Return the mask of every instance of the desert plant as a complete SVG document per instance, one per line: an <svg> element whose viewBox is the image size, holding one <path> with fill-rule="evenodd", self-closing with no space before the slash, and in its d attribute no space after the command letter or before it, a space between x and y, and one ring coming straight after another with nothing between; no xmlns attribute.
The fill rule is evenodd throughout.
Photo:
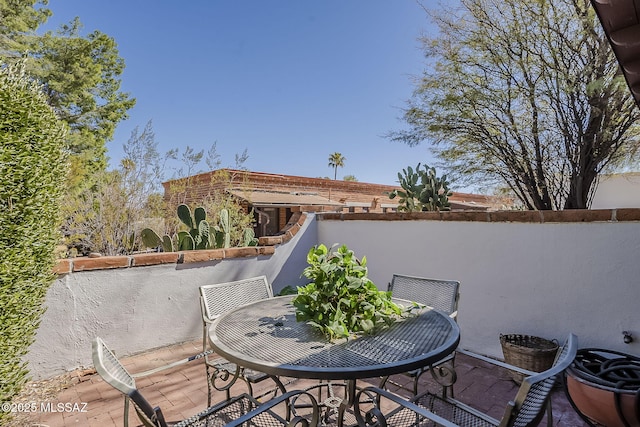
<svg viewBox="0 0 640 427"><path fill-rule="evenodd" d="M177 244L173 245L173 240L170 236L166 235L161 238L156 232L149 228L146 228L141 231L141 237L143 244L147 247L156 247L161 246L165 252L176 250L210 249L216 247L216 241L225 241L224 237L217 237L216 234L224 234L218 227L210 226L206 218L206 212L204 208L200 207L195 208L192 214L190 207L184 204L177 206L177 216L187 229L187 231L179 231L177 234Z"/></svg>
<svg viewBox="0 0 640 427"><path fill-rule="evenodd" d="M21 65L0 67L0 167L0 277L0 402L9 402L21 389L28 377L27 363L24 357L33 341L44 309L43 304L48 289L55 277L53 273L55 247L60 240L60 202L68 169L65 142L66 126L57 118L41 88L26 75ZM0 410L0 424L4 425L10 414Z"/></svg>
<svg viewBox="0 0 640 427"><path fill-rule="evenodd" d="M62 229L64 236L64 242L68 248L72 248L83 254L90 252L96 252L106 255L119 255L132 253L136 249L135 234L136 225L143 217L143 213L148 212L141 207L132 203L131 193L123 186L123 175L119 170L94 174L95 184L92 188L85 190L78 194L66 194L62 208L65 219Z"/></svg>
<svg viewBox="0 0 640 427"><path fill-rule="evenodd" d="M141 228L157 221L162 215L164 203L159 192L163 178L164 165L163 158L158 151L150 121L141 134L136 127L123 148L125 156L114 170L97 173L92 176L93 185L78 193L68 193L62 207L65 220L63 230L66 246L76 249L81 253L98 252L107 255L118 255L132 253L140 247L139 240L130 238L140 234Z"/></svg>
<svg viewBox="0 0 640 427"><path fill-rule="evenodd" d="M178 206L177 213L179 218L188 230L178 232L178 250L209 249L216 246L212 239L212 230L206 218L206 211L201 206L194 209L193 214L187 205L183 204Z"/></svg>
<svg viewBox="0 0 640 427"><path fill-rule="evenodd" d="M175 251L175 247L173 243L173 239L169 235L165 235L161 237L153 230L149 228L146 228L141 231L141 235L140 235L143 245L147 247L152 248L162 247L164 252L171 252Z"/></svg>
<svg viewBox="0 0 640 427"><path fill-rule="evenodd" d="M452 195L446 175L438 178L435 168L425 165L422 170L419 162L415 170L409 166L398 174L399 183L403 190L394 190L387 195L392 199L399 196L399 203L398 210L411 212L412 211L446 211L450 210L449 197Z"/></svg>
<svg viewBox="0 0 640 427"><path fill-rule="evenodd" d="M152 248L161 247L166 252L178 250L225 248L231 247L231 237L234 226L231 222L229 211L224 207L217 212L217 223L212 225L208 222L205 209L197 206L192 213L188 205L182 204L177 207L177 215L180 220L187 230L179 231L175 238L165 234L162 238L153 230L147 227L141 231L141 239L144 246ZM255 246L258 242L252 228L244 228L242 232L242 239L238 241L246 246Z"/></svg>
<svg viewBox="0 0 640 427"><path fill-rule="evenodd" d="M314 281L303 287L299 287L297 296L292 300L296 310L296 320L305 321L321 330L329 338L346 337L354 333L370 333L390 325L413 308L404 309L392 301L390 292L380 291L367 276L366 257L359 261L353 251L342 245L332 253L325 245L321 244L311 248L307 256L308 267L304 268L303 275Z"/></svg>
<svg viewBox="0 0 640 427"><path fill-rule="evenodd" d="M251 228L245 228L243 232L243 246L247 247L250 246L257 246L259 241L258 240L255 236L255 231Z"/></svg>

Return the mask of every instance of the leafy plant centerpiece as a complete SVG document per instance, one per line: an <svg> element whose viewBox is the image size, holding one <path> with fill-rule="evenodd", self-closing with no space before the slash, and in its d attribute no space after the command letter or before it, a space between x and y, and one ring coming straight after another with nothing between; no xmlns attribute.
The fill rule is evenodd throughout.
<svg viewBox="0 0 640 427"><path fill-rule="evenodd" d="M305 321L322 331L329 339L347 337L351 334L370 333L381 328L387 327L413 308L405 309L392 301L390 292L380 291L367 276L366 257L358 260L353 251L343 245L331 253L325 245L321 244L311 248L307 256L308 267L303 271L303 275L314 281L303 287L299 287L297 296L292 300L296 310L296 321Z"/></svg>

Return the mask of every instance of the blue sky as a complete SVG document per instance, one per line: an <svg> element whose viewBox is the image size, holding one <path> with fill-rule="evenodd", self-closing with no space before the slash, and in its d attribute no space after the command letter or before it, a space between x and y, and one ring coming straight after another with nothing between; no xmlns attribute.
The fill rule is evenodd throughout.
<svg viewBox="0 0 640 427"><path fill-rule="evenodd" d="M397 173L407 166L433 162L427 146L410 147L389 141L383 135L403 127L401 110L413 89L413 78L421 73L425 63L417 38L431 29L428 18L415 0L192 0L181 2L161 0L50 0L49 7L54 14L45 28L50 29L79 16L84 26L84 35L97 29L115 38L127 66L122 76L122 89L138 99L129 119L119 124L114 139L107 144L112 166L122 158L122 147L136 126L141 129L151 119L160 151L191 146L197 150L206 149L216 140L223 167L233 166L235 154L247 149L249 158L245 165L249 170L314 177L334 176L327 159L332 152L340 152L346 158L345 167L338 170L338 176L355 175L360 182L396 184ZM203 161L199 169L208 169Z"/></svg>

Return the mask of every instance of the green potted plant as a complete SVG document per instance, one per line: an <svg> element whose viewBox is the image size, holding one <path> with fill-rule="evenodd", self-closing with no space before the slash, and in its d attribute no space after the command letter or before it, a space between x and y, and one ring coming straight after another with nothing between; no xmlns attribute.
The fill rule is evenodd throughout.
<svg viewBox="0 0 640 427"><path fill-rule="evenodd" d="M391 325L397 320L411 312L418 304L405 308L391 301L391 292L380 291L367 276L366 257L359 260L346 245L341 245L334 251L330 251L325 245L321 244L311 248L307 256L308 267L304 268L303 275L313 281L307 285L298 289L297 296L292 300L296 310L296 321L305 321L322 331L329 339L340 338L347 338L352 335L363 333L371 333Z"/></svg>

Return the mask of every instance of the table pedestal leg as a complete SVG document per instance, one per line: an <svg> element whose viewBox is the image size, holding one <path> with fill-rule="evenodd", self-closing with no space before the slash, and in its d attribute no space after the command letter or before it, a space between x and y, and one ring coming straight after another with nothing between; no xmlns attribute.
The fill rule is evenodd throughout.
<svg viewBox="0 0 640 427"><path fill-rule="evenodd" d="M338 417L337 421L338 427L343 427L344 423L344 416L345 412L348 408L352 407L355 401L356 395L356 380L347 380L346 385L345 395L345 399L341 403L338 410Z"/></svg>

